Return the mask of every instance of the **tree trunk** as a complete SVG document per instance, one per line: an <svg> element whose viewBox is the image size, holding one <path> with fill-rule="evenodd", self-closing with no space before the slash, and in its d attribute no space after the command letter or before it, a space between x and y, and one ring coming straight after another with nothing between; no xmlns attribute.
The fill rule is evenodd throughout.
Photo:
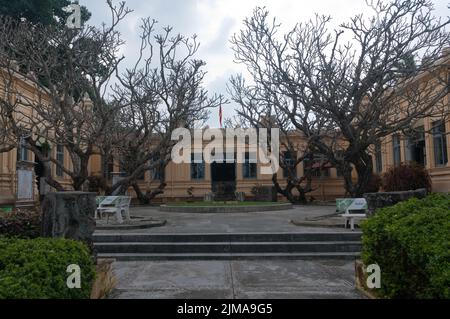
<svg viewBox="0 0 450 319"><path fill-rule="evenodd" d="M53 178L50 174L47 174L47 176L45 178L46 183L50 186L55 189L59 192L65 191L64 187L58 182L54 179Z"/></svg>
<svg viewBox="0 0 450 319"><path fill-rule="evenodd" d="M166 187L166 183L165 182L161 182L159 186L155 189L151 191L148 191L144 194L141 190L137 182L133 182L131 186L132 186L136 194L138 199L141 204L146 205L150 204L151 200L157 196L157 195L165 193L164 192L164 188Z"/></svg>
<svg viewBox="0 0 450 319"><path fill-rule="evenodd" d="M285 189L282 188L277 179L277 175L273 173L272 177L272 181L275 188L278 193L284 196L292 203L295 201L291 193L291 192L288 191L289 183L289 181Z"/></svg>
<svg viewBox="0 0 450 319"><path fill-rule="evenodd" d="M300 204L307 204L306 194L308 191L301 187L298 187L297 190L299 192L298 201Z"/></svg>
<svg viewBox="0 0 450 319"><path fill-rule="evenodd" d="M362 197L363 195L366 191L368 185L373 174L373 166L371 161L369 157L369 160L365 163L362 161L355 165L355 168L357 172L358 176L356 184L354 188L354 196L357 197Z"/></svg>
<svg viewBox="0 0 450 319"><path fill-rule="evenodd" d="M79 158L78 163L78 167L74 167L74 177L72 177L72 185L74 190L76 191L80 191L82 190L83 186L88 179L89 174L88 173L89 160L90 156L83 155L81 156L77 154Z"/></svg>
<svg viewBox="0 0 450 319"><path fill-rule="evenodd" d="M286 197L287 200L294 204L297 203L305 204L307 203L306 194L312 191L311 187L310 186L310 182L309 180L306 187L302 187L299 183L294 183L290 180L287 181L287 186L283 189L279 183L277 179L277 175L275 173L272 177L272 181L277 192L282 195ZM295 188L299 193L298 197L296 199L296 196L292 193Z"/></svg>
<svg viewBox="0 0 450 319"><path fill-rule="evenodd" d="M345 188L348 194L352 197L362 197L370 181L371 177L373 173L373 167L371 158L369 154L365 153L364 154L360 154L356 157L350 162L346 162L343 167L341 167L345 183ZM352 172L351 167L352 169L351 163L355 169L357 173L357 178L356 182L353 180L351 172Z"/></svg>
<svg viewBox="0 0 450 319"><path fill-rule="evenodd" d="M88 179L88 174L86 169L85 171L78 173L78 175L76 177L72 178L72 184L75 191L82 191L83 186Z"/></svg>
<svg viewBox="0 0 450 319"><path fill-rule="evenodd" d="M79 177L75 177L74 179L73 177L73 181L72 185L74 190L77 191L81 191L82 189L82 185L84 184L84 180L83 179Z"/></svg>
<svg viewBox="0 0 450 319"><path fill-rule="evenodd" d="M132 183L131 187L132 186L136 194L137 198L141 204L146 205L150 202L146 195L141 191L139 186L138 183L134 182L136 183Z"/></svg>

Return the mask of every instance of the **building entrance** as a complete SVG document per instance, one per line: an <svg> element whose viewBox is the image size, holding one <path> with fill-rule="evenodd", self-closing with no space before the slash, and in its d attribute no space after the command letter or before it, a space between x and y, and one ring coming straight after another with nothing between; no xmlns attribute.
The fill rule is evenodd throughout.
<svg viewBox="0 0 450 319"><path fill-rule="evenodd" d="M236 162L234 161L233 163L227 162L213 162L211 165L211 170L212 190L215 195L215 200L226 201L235 200L236 182Z"/></svg>

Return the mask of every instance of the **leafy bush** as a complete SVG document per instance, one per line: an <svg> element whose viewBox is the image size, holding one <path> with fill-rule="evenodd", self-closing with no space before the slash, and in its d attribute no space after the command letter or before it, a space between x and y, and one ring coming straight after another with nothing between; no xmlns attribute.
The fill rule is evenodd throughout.
<svg viewBox="0 0 450 319"><path fill-rule="evenodd" d="M365 193L374 193L378 192L381 186L382 180L381 182L381 177L377 174L372 174L368 183L365 188Z"/></svg>
<svg viewBox="0 0 450 319"><path fill-rule="evenodd" d="M365 264L378 264L381 269L381 294L388 298L450 298L450 195L442 195L434 194L422 199L414 198L396 205L378 210L376 214L362 223L363 235L363 248L362 257Z"/></svg>
<svg viewBox="0 0 450 319"><path fill-rule="evenodd" d="M418 164L413 162L405 163L398 166L390 168L388 171L383 174L382 179L382 184L383 190L388 192L393 191L404 191L415 190L419 189L424 188L429 192L431 191L431 179L427 171L424 167Z"/></svg>
<svg viewBox="0 0 450 319"><path fill-rule="evenodd" d="M20 239L8 239L2 238L0 242L0 299L6 298L23 299L45 299L49 298L56 299L68 299L89 298L95 273L94 264L87 246L81 242L64 239L55 239L41 238L28 240ZM67 267L72 264L78 264L81 269L81 289L69 289L66 283L67 277L71 274L66 272Z"/></svg>
<svg viewBox="0 0 450 319"><path fill-rule="evenodd" d="M0 213L0 235L7 237L32 238L36 238L40 236L41 232L41 215L39 212L32 210L15 210L8 213Z"/></svg>

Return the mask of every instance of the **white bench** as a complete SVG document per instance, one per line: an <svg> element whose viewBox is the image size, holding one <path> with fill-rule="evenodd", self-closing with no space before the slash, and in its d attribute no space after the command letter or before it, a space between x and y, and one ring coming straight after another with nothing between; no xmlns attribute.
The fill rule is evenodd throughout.
<svg viewBox="0 0 450 319"><path fill-rule="evenodd" d="M336 199L337 212L345 212L339 216L344 217L344 226L346 229L350 221L350 227L353 232L354 228L355 219L364 219L367 217L366 212L368 207L365 198L343 198L341 199ZM365 213L351 213L351 211L361 211L362 209Z"/></svg>
<svg viewBox="0 0 450 319"><path fill-rule="evenodd" d="M107 196L105 197L98 197L97 200L98 206L95 213L95 218L101 218L103 214L107 214L107 224L109 221L109 215L115 215L118 223L122 224L123 222L122 212L124 212L127 220L130 220L129 205L130 207L131 197L127 196Z"/></svg>

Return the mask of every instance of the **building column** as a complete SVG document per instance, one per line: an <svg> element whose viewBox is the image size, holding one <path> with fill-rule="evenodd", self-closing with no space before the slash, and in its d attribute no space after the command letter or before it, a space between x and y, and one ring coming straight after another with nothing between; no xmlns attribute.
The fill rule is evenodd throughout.
<svg viewBox="0 0 450 319"><path fill-rule="evenodd" d="M13 196L16 196L16 174L17 156L17 152L15 148L14 150L9 152L8 161L9 172L11 180L10 191Z"/></svg>
<svg viewBox="0 0 450 319"><path fill-rule="evenodd" d="M3 174L6 170L5 157L6 153L0 153L0 174Z"/></svg>
<svg viewBox="0 0 450 319"><path fill-rule="evenodd" d="M434 166L434 162L433 141L433 137L431 133L426 133L425 136L425 147L427 163L426 164L426 169L429 170L433 168ZM425 132L429 132L431 129L431 120L430 118L426 118L425 120L424 118L424 128Z"/></svg>
<svg viewBox="0 0 450 319"><path fill-rule="evenodd" d="M406 151L405 153L406 147L406 141L405 136L403 136L399 134L400 144L400 163L402 163L406 162Z"/></svg>
<svg viewBox="0 0 450 319"><path fill-rule="evenodd" d="M380 172L384 173L387 169L388 165L388 163L387 146L386 137L385 137L380 140L381 149L381 153L382 167L382 171Z"/></svg>
<svg viewBox="0 0 450 319"><path fill-rule="evenodd" d="M393 155L394 157L393 150L393 136L392 134L388 136L387 139L386 143L384 144L385 150L385 157L384 155L385 161L385 168L387 171L387 168L393 166L394 164Z"/></svg>
<svg viewBox="0 0 450 319"><path fill-rule="evenodd" d="M446 167L450 167L450 120L448 120L445 124L446 137L447 155L447 162ZM450 101L446 103L448 104Z"/></svg>

